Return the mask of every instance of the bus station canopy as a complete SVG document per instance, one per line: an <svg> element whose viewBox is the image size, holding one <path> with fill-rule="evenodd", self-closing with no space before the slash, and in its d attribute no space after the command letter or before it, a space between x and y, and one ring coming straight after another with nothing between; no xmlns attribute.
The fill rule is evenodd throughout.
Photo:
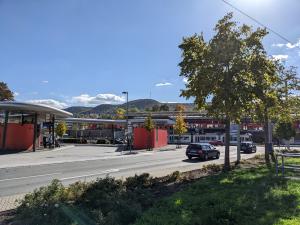
<svg viewBox="0 0 300 225"><path fill-rule="evenodd" d="M5 111L9 112L13 114L36 114L40 116L46 115L49 114L55 116L55 118L63 118L72 117L73 115L72 113L59 109L49 106L38 104L27 103L19 102L7 101L3 101L5 102L0 102L0 111L5 112Z"/></svg>

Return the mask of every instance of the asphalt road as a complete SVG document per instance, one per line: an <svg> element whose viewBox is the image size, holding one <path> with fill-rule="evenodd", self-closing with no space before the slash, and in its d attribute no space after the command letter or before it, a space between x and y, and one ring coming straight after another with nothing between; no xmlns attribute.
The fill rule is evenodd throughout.
<svg viewBox="0 0 300 225"><path fill-rule="evenodd" d="M104 177L108 175L113 177L122 178L146 172L154 176L159 176L166 175L176 170L185 171L200 168L204 165L213 163L221 165L224 161L224 147L217 147L221 152L220 159L203 162L197 159L192 160L188 160L185 154L185 147L175 150L172 146L161 151L147 152L140 152L136 154L128 155L117 152L115 148L91 147L73 147L59 152L35 153L30 153L7 156L0 156L0 197L26 193L30 192L39 187L47 185L54 179L59 179L65 184L69 184L79 180L84 181L94 180L98 177ZM236 148L231 146L231 161L236 160ZM250 158L256 154L242 154L242 158ZM256 155L262 153L263 149L259 146Z"/></svg>

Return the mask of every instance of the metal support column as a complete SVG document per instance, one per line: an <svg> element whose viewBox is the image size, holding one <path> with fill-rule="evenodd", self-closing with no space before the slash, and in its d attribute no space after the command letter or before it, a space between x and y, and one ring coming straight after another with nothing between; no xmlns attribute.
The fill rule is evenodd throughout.
<svg viewBox="0 0 300 225"><path fill-rule="evenodd" d="M52 121L52 143L53 141L52 145L53 143L53 148L55 148L55 117L53 114Z"/></svg>
<svg viewBox="0 0 300 225"><path fill-rule="evenodd" d="M115 126L116 125L112 124L112 137L113 141L112 139L113 144L115 144Z"/></svg>
<svg viewBox="0 0 300 225"><path fill-rule="evenodd" d="M34 125L33 140L33 152L37 151L36 150L36 146L37 132L37 113L35 113L34 116Z"/></svg>
<svg viewBox="0 0 300 225"><path fill-rule="evenodd" d="M9 113L8 111L5 111L5 115L4 122L3 130L2 135L3 133L2 140L2 147L1 145L2 150L5 150L6 144L7 128Z"/></svg>

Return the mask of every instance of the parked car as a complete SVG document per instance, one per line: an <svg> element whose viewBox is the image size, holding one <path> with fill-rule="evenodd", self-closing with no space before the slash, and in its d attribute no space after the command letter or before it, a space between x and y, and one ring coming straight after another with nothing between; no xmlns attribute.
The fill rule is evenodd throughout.
<svg viewBox="0 0 300 225"><path fill-rule="evenodd" d="M190 159L194 158L192 157L197 157L204 160L208 160L210 158L214 158L218 159L220 156L220 151L216 150L216 148L210 144L208 143L195 143L188 145L188 146L186 150L186 156Z"/></svg>
<svg viewBox="0 0 300 225"><path fill-rule="evenodd" d="M255 154L256 150L256 147L254 143L252 142L242 142L241 145L241 151L243 151L245 153L250 153L254 152Z"/></svg>
<svg viewBox="0 0 300 225"><path fill-rule="evenodd" d="M220 140L213 140L215 141L211 141L208 143L214 146L222 146L225 144Z"/></svg>

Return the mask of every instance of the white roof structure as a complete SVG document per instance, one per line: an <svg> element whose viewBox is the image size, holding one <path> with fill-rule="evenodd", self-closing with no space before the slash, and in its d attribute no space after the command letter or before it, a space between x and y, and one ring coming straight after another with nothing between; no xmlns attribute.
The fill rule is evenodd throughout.
<svg viewBox="0 0 300 225"><path fill-rule="evenodd" d="M57 118L63 118L72 117L73 115L72 113L59 109L50 106L39 104L25 103L21 102L7 101L3 101L5 102L0 102L0 111L5 112L3 111L8 111L14 113L26 113L30 114L32 113L36 113L39 115L44 115L49 114L53 115Z"/></svg>

